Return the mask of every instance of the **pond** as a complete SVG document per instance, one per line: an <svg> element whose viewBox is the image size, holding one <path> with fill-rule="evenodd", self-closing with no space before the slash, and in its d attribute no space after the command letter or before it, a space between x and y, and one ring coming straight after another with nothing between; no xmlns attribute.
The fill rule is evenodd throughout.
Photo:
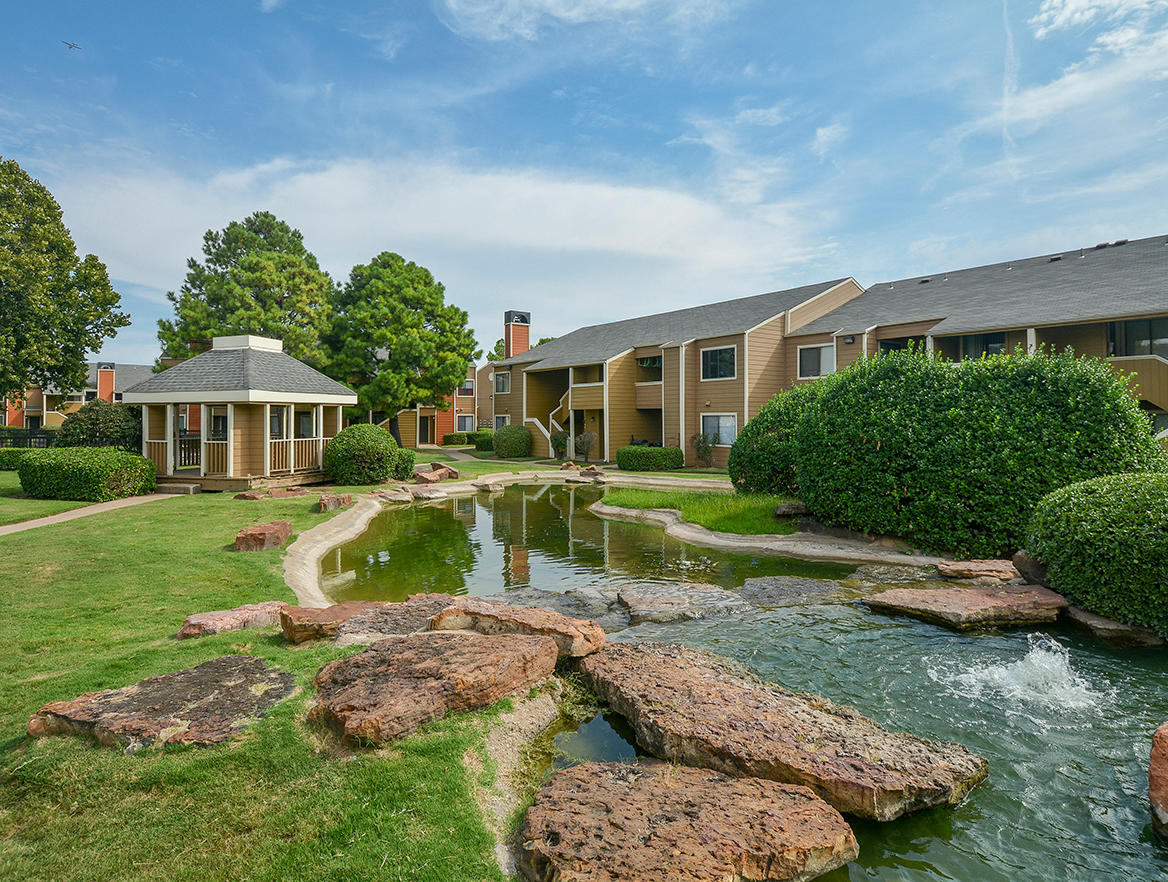
<svg viewBox="0 0 1168 882"><path fill-rule="evenodd" d="M854 706L889 728L964 744L990 760L990 778L956 809L933 810L885 824L850 819L860 844L860 859L824 880L1003 882L1018 880L1168 880L1168 853L1151 832L1146 773L1151 734L1168 716L1168 653L1156 650L1118 650L1071 629L961 634L913 620L878 616L850 602L815 601L734 617L665 625L646 624L615 633L611 640L673 640L745 661L767 679ZM839 579L850 567L712 552L669 539L657 528L601 521L585 510L602 492L590 487L512 487L504 494L387 512L375 519L367 533L333 553L321 569L337 600L374 597L397 599L423 590L485 595L525 586L554 590L642 579L693 580L735 587L751 576L789 574ZM618 716L600 715L577 730L556 734L557 765L636 756L631 737Z"/></svg>

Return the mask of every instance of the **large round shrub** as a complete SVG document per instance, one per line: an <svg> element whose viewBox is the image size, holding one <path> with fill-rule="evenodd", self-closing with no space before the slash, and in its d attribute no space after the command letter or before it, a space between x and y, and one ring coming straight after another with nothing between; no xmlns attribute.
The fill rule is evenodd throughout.
<svg viewBox="0 0 1168 882"><path fill-rule="evenodd" d="M906 538L928 550L980 557L1007 555L1021 546L1033 506L1047 493L1076 481L1122 472L1163 471L1168 465L1164 451L1151 435L1150 422L1129 393L1127 383L1103 361L1064 354L1007 354L956 363L936 360L921 352L903 351L860 360L833 378L806 410L796 429L796 469L801 498L817 517L833 525Z"/></svg>
<svg viewBox="0 0 1168 882"><path fill-rule="evenodd" d="M365 423L350 426L344 429L326 444L323 455L323 464L326 475L331 482L344 485L375 484L385 482L391 478L395 464L397 445L390 433L377 425Z"/></svg>
<svg viewBox="0 0 1168 882"><path fill-rule="evenodd" d="M142 428L140 408L118 403L109 403L101 399L94 399L68 416L56 435L55 447L114 447L131 452L141 451Z"/></svg>
<svg viewBox="0 0 1168 882"><path fill-rule="evenodd" d="M1027 552L1047 566L1048 582L1074 605L1123 622L1151 627L1164 637L1168 637L1168 475L1141 473L1109 476L1072 484L1045 496L1035 508L1026 539Z"/></svg>
<svg viewBox="0 0 1168 882"><path fill-rule="evenodd" d="M29 448L5 447L0 447L0 471L16 471L22 458L29 450Z"/></svg>
<svg viewBox="0 0 1168 882"><path fill-rule="evenodd" d="M532 447L532 438L528 429L522 425L514 424L509 424L501 427L495 431L493 437L494 449L498 457L502 459L512 459L530 456Z"/></svg>
<svg viewBox="0 0 1168 882"><path fill-rule="evenodd" d="M680 469L684 466L684 452L678 447L657 447L641 445L630 445L618 449L616 456L617 465L621 470L636 471L662 471Z"/></svg>
<svg viewBox="0 0 1168 882"><path fill-rule="evenodd" d="M777 395L764 405L756 416L747 422L731 447L728 462L729 478L737 490L789 496L798 496L798 487L795 465L795 446L794 431L805 410L819 395L825 384L820 382L797 385Z"/></svg>
<svg viewBox="0 0 1168 882"><path fill-rule="evenodd" d="M144 457L109 447L73 447L31 450L19 459L18 474L23 492L30 497L100 502L153 492L156 484L156 469L153 463Z"/></svg>

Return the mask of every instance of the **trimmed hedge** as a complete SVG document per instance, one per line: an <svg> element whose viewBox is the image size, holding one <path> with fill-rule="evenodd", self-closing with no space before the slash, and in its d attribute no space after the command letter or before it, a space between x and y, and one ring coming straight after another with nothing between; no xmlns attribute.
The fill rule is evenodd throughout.
<svg viewBox="0 0 1168 882"><path fill-rule="evenodd" d="M1168 475L1143 473L1114 475L1072 484L1045 496L1036 506L1026 541L1027 552L1047 566L1047 577L1052 587L1079 608L1127 623L1147 626L1168 639Z"/></svg>
<svg viewBox="0 0 1168 882"><path fill-rule="evenodd" d="M521 425L509 424L499 428L493 435L494 450L499 458L506 459L512 459L531 456L532 446L532 437L528 429Z"/></svg>
<svg viewBox="0 0 1168 882"><path fill-rule="evenodd" d="M149 493L155 489L156 470L154 464L145 457L108 447L70 447L28 451L20 459L18 471L23 492L30 497L100 502Z"/></svg>
<svg viewBox="0 0 1168 882"><path fill-rule="evenodd" d="M452 433L447 433L443 435L443 445L448 446L465 446L468 442L468 433L464 432L454 432Z"/></svg>
<svg viewBox="0 0 1168 882"><path fill-rule="evenodd" d="M13 471L17 470L21 459L25 454L29 452L28 448L4 447L0 449L0 471Z"/></svg>
<svg viewBox="0 0 1168 882"><path fill-rule="evenodd" d="M798 496L795 431L804 412L819 396L825 385L821 382L797 385L775 396L763 406L755 417L747 422L731 447L728 462L729 476L736 490L746 492L757 492L787 496Z"/></svg>
<svg viewBox="0 0 1168 882"><path fill-rule="evenodd" d="M617 465L621 470L636 471L664 471L678 469L684 467L684 453L679 447L656 447L640 445L630 445L618 449L616 456Z"/></svg>
<svg viewBox="0 0 1168 882"><path fill-rule="evenodd" d="M489 430L481 431L476 434L474 441L474 446L477 451L494 451L494 438L493 433Z"/></svg>
<svg viewBox="0 0 1168 882"><path fill-rule="evenodd" d="M391 434L380 426L368 423L352 425L342 430L326 444L323 455L324 470L329 481L344 485L377 484L385 482L393 476L398 447Z"/></svg>
<svg viewBox="0 0 1168 882"><path fill-rule="evenodd" d="M818 518L832 525L905 538L926 549L974 557L1001 557L1021 547L1033 508L1045 494L1073 482L1115 473L1166 470L1168 457L1151 435L1149 419L1129 393L1127 382L1101 360L1065 354L1004 354L956 363L933 359L923 352L905 350L859 360L826 381L817 399L808 406L796 429L796 470L801 499Z"/></svg>
<svg viewBox="0 0 1168 882"><path fill-rule="evenodd" d="M408 448L399 448L394 451L390 473L390 477L396 481L409 481L413 479L416 459L416 451Z"/></svg>
<svg viewBox="0 0 1168 882"><path fill-rule="evenodd" d="M140 408L118 403L109 403L99 398L87 403L67 417L56 435L55 447L115 447L132 453L141 450L142 432Z"/></svg>

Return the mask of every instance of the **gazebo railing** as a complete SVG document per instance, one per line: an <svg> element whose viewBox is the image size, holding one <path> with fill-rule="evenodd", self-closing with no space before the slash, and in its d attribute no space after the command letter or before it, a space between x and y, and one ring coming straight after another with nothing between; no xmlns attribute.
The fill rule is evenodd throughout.
<svg viewBox="0 0 1168 882"><path fill-rule="evenodd" d="M320 457L325 439L318 437L313 438L287 439L273 439L269 440L270 450L270 469L272 473L286 472L316 471L320 465Z"/></svg>
<svg viewBox="0 0 1168 882"><path fill-rule="evenodd" d="M226 475L228 471L227 466L227 448L228 444L227 440L217 441L208 440L203 442L204 448L204 457L203 470L205 475Z"/></svg>

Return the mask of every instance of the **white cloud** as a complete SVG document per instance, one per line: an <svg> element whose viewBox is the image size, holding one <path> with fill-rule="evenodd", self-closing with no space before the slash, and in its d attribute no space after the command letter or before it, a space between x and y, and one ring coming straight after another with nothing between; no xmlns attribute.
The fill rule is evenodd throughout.
<svg viewBox="0 0 1168 882"><path fill-rule="evenodd" d="M834 148L842 143L848 137L849 131L848 127L841 123L834 123L816 129L812 144L813 151L822 159Z"/></svg>
<svg viewBox="0 0 1168 882"><path fill-rule="evenodd" d="M1038 13L1028 21L1035 29L1035 36L1041 39L1048 36L1054 31L1089 25L1099 21L1112 21L1134 15L1145 14L1168 8L1168 0L1044 0Z"/></svg>
<svg viewBox="0 0 1168 882"><path fill-rule="evenodd" d="M600 22L613 22L650 17L657 23L689 27L717 19L724 14L729 4L728 0L440 0L448 27L463 35L493 41L498 41L518 37L528 40L536 40L542 31L555 25L577 25Z"/></svg>
<svg viewBox="0 0 1168 882"><path fill-rule="evenodd" d="M262 12L267 13L273 12L279 8L284 4L285 0L260 0L260 8Z"/></svg>
<svg viewBox="0 0 1168 882"><path fill-rule="evenodd" d="M743 109L736 114L735 121L742 124L765 126L776 126L787 120L785 102L768 107Z"/></svg>

